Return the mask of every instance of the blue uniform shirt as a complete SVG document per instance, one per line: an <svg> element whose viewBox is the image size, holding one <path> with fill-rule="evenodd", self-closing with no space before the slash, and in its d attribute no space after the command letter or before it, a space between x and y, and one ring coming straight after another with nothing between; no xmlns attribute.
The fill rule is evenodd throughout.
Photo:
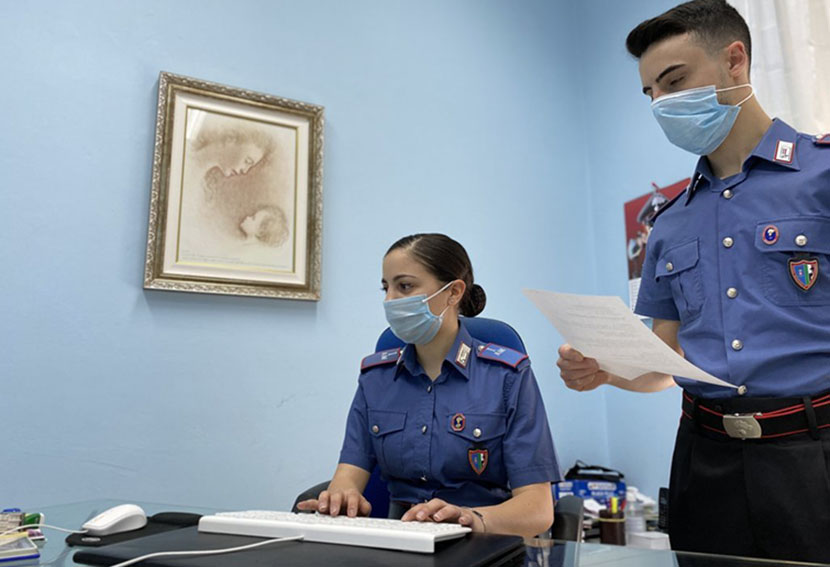
<svg viewBox="0 0 830 567"><path fill-rule="evenodd" d="M472 337L461 322L457 337L444 362L441 374L433 383L417 361L414 346L377 353L364 359L358 388L349 413L340 461L371 471L378 463L393 500L412 503L441 498L455 505L474 506L499 504L509 498L511 489L534 483L560 481L561 477L543 402L527 356L514 350L480 342Z"/></svg>
<svg viewBox="0 0 830 567"><path fill-rule="evenodd" d="M724 180L714 176L705 157L700 159L690 187L660 213L649 238L636 310L637 314L680 322L678 338L688 360L717 377L746 388L747 397L789 397L815 394L830 388L830 143L830 138L803 135L776 119L737 174ZM675 379L689 393L711 398L735 396L735 390L683 379Z"/></svg>

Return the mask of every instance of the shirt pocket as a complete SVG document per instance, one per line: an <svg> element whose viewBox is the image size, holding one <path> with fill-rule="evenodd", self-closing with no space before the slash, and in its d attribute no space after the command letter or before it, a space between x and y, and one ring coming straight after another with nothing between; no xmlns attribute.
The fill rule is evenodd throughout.
<svg viewBox="0 0 830 567"><path fill-rule="evenodd" d="M659 282L662 278L669 282L673 299L677 308L682 323L687 323L699 316L703 305L704 299L699 263L699 239L695 239L667 248L658 259L655 266L655 279Z"/></svg>
<svg viewBox="0 0 830 567"><path fill-rule="evenodd" d="M407 416L407 412L368 409L368 423L369 431L378 463L384 475L404 476L402 469L404 444L404 430Z"/></svg>
<svg viewBox="0 0 830 567"><path fill-rule="evenodd" d="M503 413L464 413L464 426L458 431L456 413L446 415L447 429L449 435L449 453L445 458L447 473L451 478L472 479L486 479L501 485L506 485L503 460L503 440L507 427L507 416Z"/></svg>
<svg viewBox="0 0 830 567"><path fill-rule="evenodd" d="M779 306L807 306L830 305L830 218L817 216L800 216L775 219L759 222L756 226L755 246L761 256L761 284L766 298ZM791 272L790 260L797 261L803 259L811 263L807 268L811 273L809 289L804 289L798 285ZM778 237L771 243L771 236L763 237L769 229L776 231ZM807 284L802 278L802 286Z"/></svg>

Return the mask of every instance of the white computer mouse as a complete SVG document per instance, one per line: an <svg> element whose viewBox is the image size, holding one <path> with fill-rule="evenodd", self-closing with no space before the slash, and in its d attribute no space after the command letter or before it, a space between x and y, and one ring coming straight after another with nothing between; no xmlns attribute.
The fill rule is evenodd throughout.
<svg viewBox="0 0 830 567"><path fill-rule="evenodd" d="M94 517L83 524L82 529L87 531L87 535L100 536L105 536L128 531L136 530L144 527L147 523L146 514L142 508L133 504L123 504L109 509Z"/></svg>

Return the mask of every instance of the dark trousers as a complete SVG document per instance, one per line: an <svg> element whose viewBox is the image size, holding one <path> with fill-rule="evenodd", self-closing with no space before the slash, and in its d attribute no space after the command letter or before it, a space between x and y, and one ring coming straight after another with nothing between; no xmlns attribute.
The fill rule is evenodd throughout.
<svg viewBox="0 0 830 567"><path fill-rule="evenodd" d="M673 550L830 563L830 429L822 429L815 440L808 432L770 440L739 440L700 428L692 421L683 417L677 435L670 480L669 531Z"/></svg>

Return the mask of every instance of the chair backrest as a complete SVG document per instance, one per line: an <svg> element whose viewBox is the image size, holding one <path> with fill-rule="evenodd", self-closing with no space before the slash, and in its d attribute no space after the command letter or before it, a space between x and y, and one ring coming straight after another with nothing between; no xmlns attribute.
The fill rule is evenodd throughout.
<svg viewBox="0 0 830 567"><path fill-rule="evenodd" d="M526 354L526 349L522 340L516 331L509 325L499 320L475 317L469 318L464 317L463 321L465 326L472 337L486 343L493 343L519 351ZM377 466L371 476L369 482L364 490L364 495L372 505L372 517L386 517L389 510L389 493L386 484L381 477ZM387 327L378 339L376 345L376 352L400 347L405 344Z"/></svg>
<svg viewBox="0 0 830 567"><path fill-rule="evenodd" d="M519 351L527 355L523 341L515 330L508 324L499 320L477 317L465 317L461 319L471 336L485 343L493 343ZM400 347L405 344L392 333L391 329L387 328L380 336L376 344L376 352Z"/></svg>

